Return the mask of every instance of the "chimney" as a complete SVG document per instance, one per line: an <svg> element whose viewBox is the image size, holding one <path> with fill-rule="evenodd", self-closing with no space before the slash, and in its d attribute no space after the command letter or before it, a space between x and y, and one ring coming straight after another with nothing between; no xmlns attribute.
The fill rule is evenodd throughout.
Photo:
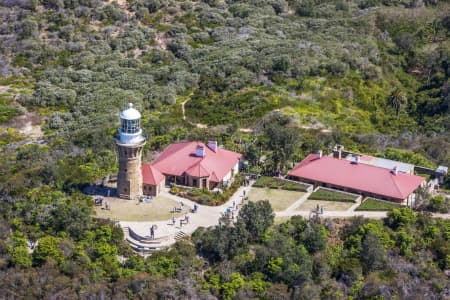
<svg viewBox="0 0 450 300"><path fill-rule="evenodd" d="M391 171L392 174L396 176L398 173L398 167L396 166L395 165Z"/></svg>
<svg viewBox="0 0 450 300"><path fill-rule="evenodd" d="M321 158L323 153L322 150L319 150L317 154L317 158L320 159Z"/></svg>
<svg viewBox="0 0 450 300"><path fill-rule="evenodd" d="M217 141L213 140L212 141L208 141L208 146L213 152L217 152Z"/></svg>
<svg viewBox="0 0 450 300"><path fill-rule="evenodd" d="M205 150L204 146L198 145L197 144L196 151L196 156L199 157L204 157L205 155Z"/></svg>
<svg viewBox="0 0 450 300"><path fill-rule="evenodd" d="M335 158L342 159L342 151L344 150L344 146L340 145L336 145L333 149L333 157Z"/></svg>

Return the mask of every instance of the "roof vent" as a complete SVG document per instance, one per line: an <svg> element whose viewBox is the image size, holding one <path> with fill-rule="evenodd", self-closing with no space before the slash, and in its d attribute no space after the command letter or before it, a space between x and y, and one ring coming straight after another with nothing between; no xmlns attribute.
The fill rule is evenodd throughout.
<svg viewBox="0 0 450 300"><path fill-rule="evenodd" d="M204 146L198 145L196 148L196 156L199 157L204 157L205 155L205 150Z"/></svg>
<svg viewBox="0 0 450 300"><path fill-rule="evenodd" d="M392 170L391 169L391 173L394 175L397 175L398 173L398 167L396 166L394 166Z"/></svg>
<svg viewBox="0 0 450 300"><path fill-rule="evenodd" d="M213 152L217 152L218 147L217 145L217 141L213 140L214 141L208 141L208 146Z"/></svg>

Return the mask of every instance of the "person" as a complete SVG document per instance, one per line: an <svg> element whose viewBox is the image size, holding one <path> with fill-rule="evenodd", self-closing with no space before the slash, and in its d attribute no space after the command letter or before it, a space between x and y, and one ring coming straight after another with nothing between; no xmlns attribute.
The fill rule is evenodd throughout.
<svg viewBox="0 0 450 300"><path fill-rule="evenodd" d="M109 204L106 200L105 202L105 209L108 210L110 209Z"/></svg>
<svg viewBox="0 0 450 300"><path fill-rule="evenodd" d="M182 228L183 222L183 221L180 217L180 228Z"/></svg>
<svg viewBox="0 0 450 300"><path fill-rule="evenodd" d="M323 214L323 210L324 210L323 206L321 206L321 214Z"/></svg>
<svg viewBox="0 0 450 300"><path fill-rule="evenodd" d="M180 205L181 209L183 209L184 205L183 201L180 201Z"/></svg>
<svg viewBox="0 0 450 300"><path fill-rule="evenodd" d="M231 219L234 220L234 211L232 211L231 215Z"/></svg>
<svg viewBox="0 0 450 300"><path fill-rule="evenodd" d="M186 224L189 224L189 217L186 213L185 215L185 220Z"/></svg>
<svg viewBox="0 0 450 300"><path fill-rule="evenodd" d="M196 213L198 208L197 204L194 204L194 212Z"/></svg>
<svg viewBox="0 0 450 300"><path fill-rule="evenodd" d="M173 226L175 226L176 220L175 216L174 218L173 216L172 219Z"/></svg>
<svg viewBox="0 0 450 300"><path fill-rule="evenodd" d="M154 233L155 235L154 231L154 227L152 226L151 226L150 231L150 238L153 239L154 239Z"/></svg>
<svg viewBox="0 0 450 300"><path fill-rule="evenodd" d="M316 211L319 212L320 210L319 204L317 204Z"/></svg>
<svg viewBox="0 0 450 300"><path fill-rule="evenodd" d="M246 190L244 188L243 193L244 198L246 195Z"/></svg>
<svg viewBox="0 0 450 300"><path fill-rule="evenodd" d="M235 207L235 200L233 200L233 210Z"/></svg>

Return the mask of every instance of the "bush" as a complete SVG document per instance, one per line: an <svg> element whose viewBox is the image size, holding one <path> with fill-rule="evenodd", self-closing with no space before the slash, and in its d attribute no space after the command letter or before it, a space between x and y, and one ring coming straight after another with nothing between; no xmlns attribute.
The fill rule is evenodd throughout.
<svg viewBox="0 0 450 300"><path fill-rule="evenodd" d="M324 189L319 188L319 189L311 194L308 198L310 200L320 200L329 201L350 202L355 202L355 201L357 197L353 195L343 193L336 191L332 191Z"/></svg>
<svg viewBox="0 0 450 300"><path fill-rule="evenodd" d="M289 181L275 178L266 176L261 176L253 185L254 187L265 188L265 187L275 189L280 189L293 191L306 192L308 188L304 185L300 183L291 182Z"/></svg>

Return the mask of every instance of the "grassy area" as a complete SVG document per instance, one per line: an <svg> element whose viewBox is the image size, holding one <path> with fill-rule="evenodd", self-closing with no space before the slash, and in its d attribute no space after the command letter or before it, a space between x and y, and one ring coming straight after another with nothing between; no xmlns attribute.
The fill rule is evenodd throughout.
<svg viewBox="0 0 450 300"><path fill-rule="evenodd" d="M158 196L150 203L138 203L137 201L120 199L118 198L105 198L105 200L109 202L110 210L106 210L101 207L95 207L96 216L101 218L124 221L158 221L169 220L172 216L179 217L188 212L190 208L185 205L183 212L174 214L170 212L174 207L179 206L179 203L171 199L162 196Z"/></svg>
<svg viewBox="0 0 450 300"><path fill-rule="evenodd" d="M355 202L357 196L339 192L337 191L333 191L319 188L318 190L314 192L309 196L308 200L318 200L329 201L350 202Z"/></svg>
<svg viewBox="0 0 450 300"><path fill-rule="evenodd" d="M254 187L265 188L263 187L274 189L280 189L294 191L306 192L308 187L301 183L297 183L266 176L261 176L253 185Z"/></svg>
<svg viewBox="0 0 450 300"><path fill-rule="evenodd" d="M283 190L279 189L261 188L257 188L253 187L250 191L248 196L250 201L254 201L254 202L262 200L268 200L272 206L274 211L283 211L305 194L303 192Z"/></svg>
<svg viewBox="0 0 450 300"><path fill-rule="evenodd" d="M353 204L354 203L348 202L336 201L314 200L307 200L301 204L296 210L303 211L310 211L317 208L317 206L322 207L323 205L324 210L327 211L345 211L349 209Z"/></svg>
<svg viewBox="0 0 450 300"><path fill-rule="evenodd" d="M395 208L398 208L400 205L377 200L373 198L367 198L354 210L359 211L389 211Z"/></svg>

